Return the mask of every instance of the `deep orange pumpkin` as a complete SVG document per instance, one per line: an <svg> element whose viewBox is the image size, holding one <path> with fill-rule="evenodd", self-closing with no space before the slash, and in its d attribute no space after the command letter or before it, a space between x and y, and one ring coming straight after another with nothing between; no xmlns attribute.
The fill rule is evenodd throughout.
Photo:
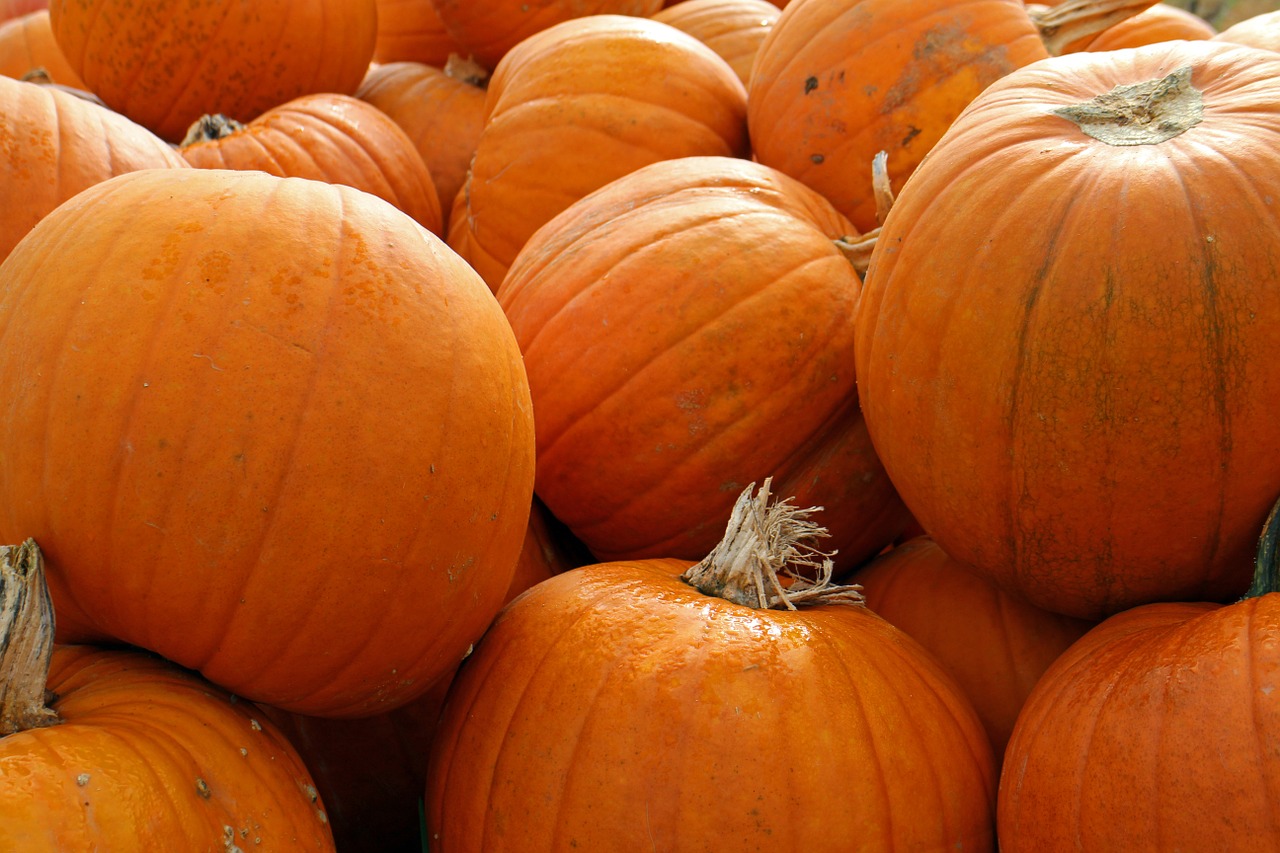
<svg viewBox="0 0 1280 853"><path fill-rule="evenodd" d="M780 15L779 8L766 0L686 0L674 6L667 7L651 16L655 20L673 26L703 42L727 62L746 86L749 82L751 69L760 46Z"/></svg>
<svg viewBox="0 0 1280 853"><path fill-rule="evenodd" d="M48 8L50 0L0 0L0 22L23 16L35 11Z"/></svg>
<svg viewBox="0 0 1280 853"><path fill-rule="evenodd" d="M178 142L200 115L221 113L245 121L303 94L327 92L351 94L359 84L373 55L377 22L376 0L258 0L254 2L172 3L165 0L53 0L49 6L55 38L72 68L105 103L169 141Z"/></svg>
<svg viewBox="0 0 1280 853"><path fill-rule="evenodd" d="M209 169L261 170L281 177L301 177L349 186L371 193L395 205L435 234L444 234L441 205L433 179L415 144L397 123L373 105L350 96L328 93L305 95L271 109L244 125L226 116L205 116L190 129L179 151L191 166Z"/></svg>
<svg viewBox="0 0 1280 853"><path fill-rule="evenodd" d="M945 551L1044 608L1090 619L1154 600L1231 598L1247 586L1248 554L1280 479L1277 428L1266 402L1280 396L1280 342L1270 329L1280 318L1280 218L1273 200L1280 198L1280 57L1209 41L1181 41L1122 51L1068 54L1009 75L977 99L899 195L877 242L857 318L857 369L863 410L880 457L909 508Z"/></svg>
<svg viewBox="0 0 1280 853"><path fill-rule="evenodd" d="M526 529L533 483L533 437L527 379L510 327L485 284L434 236L382 199L343 186L253 172L177 169L136 172L93 187L45 218L0 269L0 384L12 402L0 418L0 531L30 531L45 547L62 636L109 636L152 649L249 698L316 715L362 716L402 705L454 667L496 613L508 588Z"/></svg>
<svg viewBox="0 0 1280 853"><path fill-rule="evenodd" d="M699 155L744 156L748 151L745 89L727 63L701 42L673 27L649 19L616 15L596 15L568 21L537 33L509 52L491 77L487 91L485 123L467 179L451 213L448 243L475 267L495 291L520 248L538 228L577 199L638 168L660 160Z"/></svg>
<svg viewBox="0 0 1280 853"><path fill-rule="evenodd" d="M1275 558L1278 519L1273 512L1260 543L1254 584L1244 599L1225 606L1208 603L1158 603L1131 609L1102 622L1055 662L1031 694L1009 742L999 794L1000 849L1009 853L1070 849L1084 851L1147 850L1266 850L1280 848L1280 832L1274 810L1280 779L1280 593Z"/></svg>
<svg viewBox="0 0 1280 853"><path fill-rule="evenodd" d="M247 850L334 851L325 807L299 754L259 710L159 658L136 651L53 645L54 624L37 545L31 541L0 553L0 789L0 849L24 853L60 853L95 850ZM46 709L46 687L54 698Z"/></svg>
<svg viewBox="0 0 1280 853"><path fill-rule="evenodd" d="M783 534L776 510L749 503L711 557L701 565L667 559L591 565L554 576L509 604L461 668L447 699L428 773L426 805L431 851L469 853L575 848L600 853L646 850L760 850L813 853L859 849L992 849L993 755L971 706L937 664L912 639L861 606L832 603L794 609L766 609L733 600L754 601L758 579L776 607L783 607L770 581L790 560L816 557L792 537L804 523ZM750 577L724 570L734 564Z"/></svg>
<svg viewBox="0 0 1280 853"><path fill-rule="evenodd" d="M432 0L377 0L377 33L373 61L380 64L405 61L417 62L442 67L451 55L463 50L445 27L434 7Z"/></svg>
<svg viewBox="0 0 1280 853"><path fill-rule="evenodd" d="M537 492L551 510L601 560L665 556L696 559L716 544L741 485L774 475L781 489L809 505L820 505L842 568L851 568L891 542L905 524L905 514L869 443L856 403L852 317L862 284L836 243L853 228L823 197L773 169L735 157L688 157L651 164L587 196L543 227L520 253L498 295L523 351L530 380L538 445Z"/></svg>
<svg viewBox="0 0 1280 853"><path fill-rule="evenodd" d="M0 75L18 79L22 79L34 71L42 70L50 81L77 89L86 89L85 85L71 68L54 40L48 10L38 10L22 16L5 20L0 25Z"/></svg>

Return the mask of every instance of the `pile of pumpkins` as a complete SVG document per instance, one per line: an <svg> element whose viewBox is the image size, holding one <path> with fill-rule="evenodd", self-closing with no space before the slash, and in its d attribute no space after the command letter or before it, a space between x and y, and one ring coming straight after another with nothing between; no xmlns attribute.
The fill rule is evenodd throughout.
<svg viewBox="0 0 1280 853"><path fill-rule="evenodd" d="M1151 0L399 0L6 0L0 12L0 543L0 849L27 851L498 851L1218 850L1280 847L1280 579L1277 575L1280 357L1280 10L1225 26Z"/></svg>

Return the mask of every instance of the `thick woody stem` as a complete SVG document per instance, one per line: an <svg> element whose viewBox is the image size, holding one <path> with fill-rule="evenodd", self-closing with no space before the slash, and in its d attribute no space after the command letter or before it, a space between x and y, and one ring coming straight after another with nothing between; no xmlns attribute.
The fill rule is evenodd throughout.
<svg viewBox="0 0 1280 853"><path fill-rule="evenodd" d="M56 723L58 719L55 712L46 706L46 687L54 643L54 617L51 599L45 581L42 555L35 542L29 539L21 545L0 547L0 736Z"/></svg>

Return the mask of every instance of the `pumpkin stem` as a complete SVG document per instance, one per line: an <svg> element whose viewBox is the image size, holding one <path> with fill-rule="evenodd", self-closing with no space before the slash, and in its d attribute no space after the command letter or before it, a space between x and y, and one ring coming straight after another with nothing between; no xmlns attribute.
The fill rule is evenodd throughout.
<svg viewBox="0 0 1280 853"><path fill-rule="evenodd" d="M876 203L876 213L878 226L883 226L895 200L887 170L887 151L880 151L873 157L872 168L872 180L873 192ZM869 266L871 256L881 229L878 227L858 237L842 237L835 240L835 245L850 262L861 276L865 276Z"/></svg>
<svg viewBox="0 0 1280 853"><path fill-rule="evenodd" d="M1158 0L1067 0L1055 6L1037 5L1027 10L1029 16L1038 29L1048 51L1052 55L1060 55L1072 45L1097 34L1157 4Z"/></svg>
<svg viewBox="0 0 1280 853"><path fill-rule="evenodd" d="M446 75L452 79L483 89L487 88L490 75L488 69L476 62L472 56L464 57L452 52L447 59L443 70Z"/></svg>
<svg viewBox="0 0 1280 853"><path fill-rule="evenodd" d="M1260 536L1256 552L1254 573L1251 585L1241 600L1259 597L1272 592L1280 592L1280 568L1277 564L1277 541L1280 537L1280 501L1276 502L1269 513Z"/></svg>
<svg viewBox="0 0 1280 853"><path fill-rule="evenodd" d="M819 551L810 544L814 540L830 536L826 529L809 520L808 516L822 507L799 509L786 500L769 503L771 481L769 477L753 497L754 482L743 491L735 504L724 537L706 558L688 569L681 578L705 594L717 596L738 604L758 609L797 609L796 604L863 604L861 586L832 584L832 553ZM811 579L797 572L793 567L817 569L817 579Z"/></svg>
<svg viewBox="0 0 1280 853"><path fill-rule="evenodd" d="M198 119L190 126L185 136L181 142L179 147L186 147L197 143L215 141L228 137L244 128L243 124L222 114L205 114Z"/></svg>
<svg viewBox="0 0 1280 853"><path fill-rule="evenodd" d="M57 714L46 706L46 687L54 643L54 612L45 579L42 555L34 540L29 539L20 546L0 546L0 736L57 723Z"/></svg>

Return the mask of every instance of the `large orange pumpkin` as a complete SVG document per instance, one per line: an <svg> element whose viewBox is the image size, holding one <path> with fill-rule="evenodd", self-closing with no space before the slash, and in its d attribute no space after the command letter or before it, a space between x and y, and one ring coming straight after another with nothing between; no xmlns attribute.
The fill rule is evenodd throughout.
<svg viewBox="0 0 1280 853"><path fill-rule="evenodd" d="M1266 401L1280 398L1280 340L1271 331L1280 318L1280 219L1275 202L1280 192L1280 56L1208 41L1179 41L1120 51L1070 54L1015 72L987 90L962 116L897 198L876 245L857 317L858 391L877 451L909 509L945 551L1044 608L1091 619L1156 599L1226 599L1244 591L1251 543L1280 482L1279 431Z"/></svg>
<svg viewBox="0 0 1280 853"><path fill-rule="evenodd" d="M492 853L573 848L601 853L661 850L758 850L817 853L863 849L992 850L993 756L972 707L932 658L907 636L863 607L846 590L798 581L786 590L774 586L793 562L821 563L807 539L821 532L793 506L765 503L768 483L757 497L748 486L724 540L702 564L667 559L590 565L558 575L532 588L505 609L462 667L448 695L429 769L426 803L430 849L439 853Z"/></svg>
<svg viewBox="0 0 1280 853"><path fill-rule="evenodd" d="M115 175L139 169L188 167L185 161L154 134L122 116L54 87L26 83L7 77L0 77L0 176L8 201L0 206L0 260L48 213L78 192Z"/></svg>
<svg viewBox="0 0 1280 853"><path fill-rule="evenodd" d="M247 121L300 95L325 92L349 94L358 86L374 53L377 21L376 0L256 0L249 2L175 3L164 0L53 0L49 6L55 38L72 68L105 103L169 141L177 142L201 115L219 113Z"/></svg>
<svg viewBox="0 0 1280 853"><path fill-rule="evenodd" d="M770 476L803 503L824 506L823 524L833 530L841 568L850 568L892 542L905 523L905 513L877 459L858 411L853 369L853 313L862 283L837 244L854 229L823 197L778 172L751 161L726 157L688 157L651 164L587 196L543 227L521 252L498 293L523 352L530 380L538 442L537 492L551 510L601 560L667 556L696 559L716 544L741 485Z"/></svg>
<svg viewBox="0 0 1280 853"><path fill-rule="evenodd" d="M726 62L701 42L669 25L647 19L614 15L596 15L560 23L525 40L499 64L488 85L485 122L468 176L451 212L448 243L475 267L495 291L516 255L535 230L580 197L638 168L660 160L699 155L745 156L748 152L745 88Z"/></svg>
<svg viewBox="0 0 1280 853"><path fill-rule="evenodd" d="M0 269L0 386L10 401L0 417L0 531L29 531L44 545L63 637L108 636L149 648L248 698L315 715L361 716L406 703L455 666L504 601L525 532L533 482L533 437L527 379L509 325L485 284L434 236L382 199L343 186L261 173L176 168L130 173L81 193L44 219Z"/></svg>
<svg viewBox="0 0 1280 853"><path fill-rule="evenodd" d="M53 645L54 623L38 546L30 539L22 546L0 549L0 801L0 849L24 853L157 850L212 851L253 850L334 851L323 801L297 752L260 711L159 658L136 651Z"/></svg>
<svg viewBox="0 0 1280 853"><path fill-rule="evenodd" d="M1280 848L1280 828L1275 819L1276 792L1280 789L1280 588L1276 562L1278 520L1273 512L1260 543L1254 584L1243 599L1224 606L1211 603L1156 603L1119 613L1095 627L1053 664L1031 694L1010 740L999 790L1000 849L1009 853L1070 849L1087 853L1124 850L1272 850Z"/></svg>

